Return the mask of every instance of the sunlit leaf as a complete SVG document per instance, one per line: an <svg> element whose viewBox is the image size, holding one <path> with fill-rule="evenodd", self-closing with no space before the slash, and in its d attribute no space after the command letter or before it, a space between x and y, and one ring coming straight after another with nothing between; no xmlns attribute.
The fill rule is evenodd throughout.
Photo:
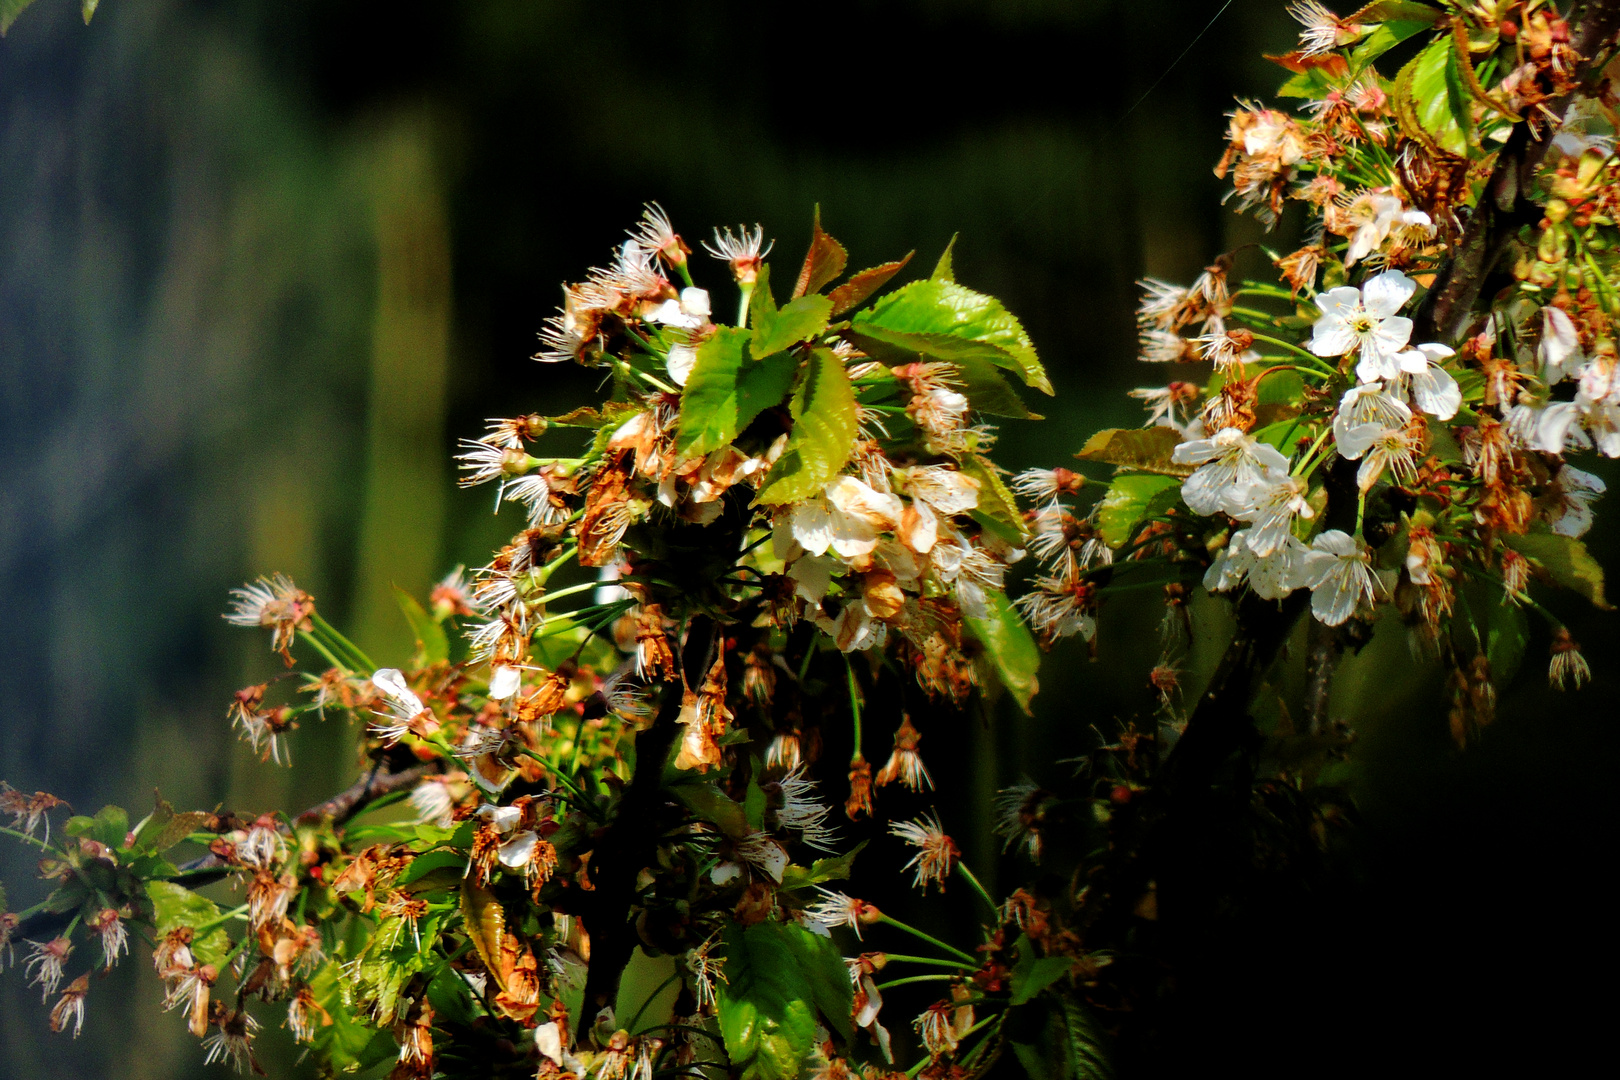
<svg viewBox="0 0 1620 1080"><path fill-rule="evenodd" d="M817 348L813 352L791 401L794 424L786 450L768 475L758 498L761 503L774 504L801 501L817 492L840 471L850 458L858 428L856 400L841 361L829 350Z"/></svg>
<svg viewBox="0 0 1620 1080"><path fill-rule="evenodd" d="M752 335L748 351L754 356L767 358L816 335L826 328L832 309L832 299L817 295L799 296L778 310L770 290L769 269L768 265L761 268L749 303L749 319Z"/></svg>
<svg viewBox="0 0 1620 1080"><path fill-rule="evenodd" d="M147 894L152 903L157 933L160 938L178 927L188 927L197 930L220 920L221 911L215 903L180 885L166 881L149 881L146 885ZM231 947L229 935L222 925L195 936L189 948L198 961L220 967Z"/></svg>
<svg viewBox="0 0 1620 1080"><path fill-rule="evenodd" d="M1193 471L1192 466L1177 464L1171 460L1174 449L1182 440L1179 433L1167 426L1135 429L1106 429L1091 436L1076 456L1083 459L1173 476L1185 477Z"/></svg>
<svg viewBox="0 0 1620 1080"><path fill-rule="evenodd" d="M684 389L676 439L676 452L684 458L710 453L729 444L759 413L782 402L790 390L799 363L788 354L779 352L759 360L752 360L748 346L752 331L720 326L714 336L701 345Z"/></svg>
<svg viewBox="0 0 1620 1080"><path fill-rule="evenodd" d="M887 263L858 272L845 283L833 289L828 295L831 305L831 314L835 316L858 306L880 289L909 263L915 252L909 253L900 260Z"/></svg>
<svg viewBox="0 0 1620 1080"><path fill-rule="evenodd" d="M1001 478L983 457L971 454L962 456L959 467L963 474L979 482L978 503L975 516L987 517L1002 526L1003 535L1014 542L1020 542L1026 535L1027 531L1014 497Z"/></svg>
<svg viewBox="0 0 1620 1080"><path fill-rule="evenodd" d="M818 1011L828 1027L846 1035L849 1031L852 988L844 963L830 939L813 934L796 924L765 921L746 927L733 923L726 927L723 938L725 980L717 986L720 1027L729 1060L739 1080L786 1080L799 1074L801 1063L814 1045Z"/></svg>
<svg viewBox="0 0 1620 1080"><path fill-rule="evenodd" d="M964 343L994 346L998 352L972 351L977 355L1019 374L1025 383L1049 394L1054 393L1031 340L1019 320L996 299L950 282L931 279L913 282L879 299L871 308L857 314L853 322L856 331L881 336L877 331L938 335Z"/></svg>
<svg viewBox="0 0 1620 1080"><path fill-rule="evenodd" d="M1128 543L1141 523L1160 505L1159 499L1167 493L1170 506L1179 498L1179 482L1173 477L1147 473L1117 475L1112 481L1097 510L1098 533L1109 546L1116 549Z"/></svg>
<svg viewBox="0 0 1620 1080"><path fill-rule="evenodd" d="M1506 534L1501 537L1505 544L1533 561L1555 583L1582 595L1600 609L1608 610L1612 607L1606 599L1603 567L1591 555L1583 542L1575 538L1552 534L1536 534L1516 535Z"/></svg>
<svg viewBox="0 0 1620 1080"><path fill-rule="evenodd" d="M796 298L820 292L822 288L840 275L847 264L847 252L841 244L823 231L820 224L818 204L814 212L812 240L792 295Z"/></svg>
<svg viewBox="0 0 1620 1080"><path fill-rule="evenodd" d="M504 989L500 957L501 945L506 933L505 912L499 901L488 888L477 885L469 878L464 883L461 890L460 908L465 929L475 949L490 975L492 982Z"/></svg>

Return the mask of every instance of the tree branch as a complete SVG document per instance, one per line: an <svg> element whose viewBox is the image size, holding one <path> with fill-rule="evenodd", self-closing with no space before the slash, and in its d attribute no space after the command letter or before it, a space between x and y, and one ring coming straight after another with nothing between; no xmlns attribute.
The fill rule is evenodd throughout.
<svg viewBox="0 0 1620 1080"><path fill-rule="evenodd" d="M1495 269L1521 226L1538 221L1543 211L1526 196L1551 144L1550 131L1537 138L1527 121L1514 128L1451 256L1446 260L1416 313L1414 340L1452 341L1459 337L1489 274ZM1592 0L1578 14L1571 45L1588 62L1587 78L1597 74L1596 55L1620 27L1620 0ZM1562 117L1574 94L1554 100L1549 107L1551 112Z"/></svg>
<svg viewBox="0 0 1620 1080"><path fill-rule="evenodd" d="M590 877L595 887L583 916L592 946L581 1016L576 1018L578 1032L587 1030L599 1009L615 1002L621 974L630 960L639 936L631 917L638 873L655 858L657 844L663 830L658 824L663 801L663 774L668 755L678 736L682 696L679 688L672 688L652 725L638 734L635 745L636 759L634 772L618 804L614 818L600 833L593 844ZM693 615L688 623L688 631L680 662L685 683L702 680L721 628L706 615Z"/></svg>
<svg viewBox="0 0 1620 1080"><path fill-rule="evenodd" d="M299 813L293 820L296 825L308 825L326 821L339 826L354 817L379 798L412 786L423 778L440 770L441 763L433 762L409 767L397 772L383 772L376 768L359 778L344 791ZM20 922L14 933L20 939L39 941L54 938L69 924L73 913L41 911ZM229 863L210 853L181 865L178 876L189 888L200 888L228 876Z"/></svg>

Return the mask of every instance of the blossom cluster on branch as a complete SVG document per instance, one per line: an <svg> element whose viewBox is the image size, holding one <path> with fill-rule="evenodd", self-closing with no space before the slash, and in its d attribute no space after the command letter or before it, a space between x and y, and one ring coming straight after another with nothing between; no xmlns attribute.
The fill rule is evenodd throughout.
<svg viewBox="0 0 1620 1080"><path fill-rule="evenodd" d="M54 796L0 789L10 834L41 849L46 898L0 920L0 961L20 940L56 1031L84 1024L90 969L115 965L137 935L208 1059L257 1071L256 1037L276 1017L331 1075L392 1063L393 1077L883 1077L896 1069L885 991L938 981L943 996L910 1023L921 1049L910 1075L982 1076L1010 1047L1024 1066L1095 1072L1105 1030L1149 1000L1114 973L1158 911L1143 839L1177 804L1171 785L1208 782L1186 759L1247 753L1229 725L1309 596L1312 680L1327 685L1337 648L1394 609L1418 651L1447 669L1451 732L1460 744L1492 717L1496 692L1525 653L1531 611L1550 620L1553 684L1578 686L1590 674L1576 642L1533 592L1561 585L1606 608L1602 572L1581 542L1604 484L1565 455L1619 455L1616 101L1599 71L1620 16L1593 3L1572 23L1542 0L1467 6L1383 0L1344 19L1304 2L1301 48L1280 58L1300 113L1241 103L1220 165L1238 205L1300 246L1223 253L1190 286L1144 281L1139 358L1178 378L1140 390L1145 426L1097 432L1077 454L1110 478L1058 466L1009 476L994 461L995 421L1032 419L1018 387L1052 392L1030 336L1001 302L956 282L949 248L930 274L893 287L912 256L846 276L847 252L816 221L797 277L775 283L763 229L716 230L702 259L653 205L602 267L567 286L536 360L598 368L611 391L598 407L496 418L458 453L464 485L487 485L522 526L483 568L449 574L423 601L399 594L415 653L375 660L321 616L316 599L279 574L235 590L227 620L264 631L290 674L237 692L228 720L266 764L291 765L288 732L307 721L356 723L360 776L352 789L300 814L104 810L51 831ZM959 883L979 906L980 934L964 944L937 939L848 892L859 850L840 826L879 816L893 784L926 798L934 784L920 745L1004 699L1028 709L1043 648L1073 636L1091 643L1109 598L1149 589L1165 600L1160 658L1150 677L1158 723L1124 723L1080 759L1075 798L1023 782L1000 795L997 833L1031 864L1078 849L1067 886L1041 875L998 899L979 882L937 812L887 822L922 893ZM1244 597L1227 667L1190 712L1180 697L1198 591ZM1332 812L1297 769L1256 779L1257 805L1296 807L1318 839ZM1393 78L1376 65L1406 54Z"/></svg>

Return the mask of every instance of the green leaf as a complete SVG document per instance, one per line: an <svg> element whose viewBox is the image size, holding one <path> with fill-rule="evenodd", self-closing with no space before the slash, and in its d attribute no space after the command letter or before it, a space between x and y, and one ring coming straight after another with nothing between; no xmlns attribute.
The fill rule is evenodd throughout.
<svg viewBox="0 0 1620 1080"><path fill-rule="evenodd" d="M750 298L749 319L752 330L750 350L754 356L769 357L818 334L826 328L832 311L832 301L827 297L816 295L800 296L778 310L770 290L768 266L762 266Z"/></svg>
<svg viewBox="0 0 1620 1080"><path fill-rule="evenodd" d="M881 288L909 263L915 252L909 253L900 260L886 263L859 272L851 277L849 281L833 289L828 295L831 306L831 314L835 316L858 306Z"/></svg>
<svg viewBox="0 0 1620 1080"><path fill-rule="evenodd" d="M706 782L672 784L666 790L685 805L696 816L717 826L730 837L743 838L752 832L745 807L728 797L713 784Z"/></svg>
<svg viewBox="0 0 1620 1080"><path fill-rule="evenodd" d="M1554 583L1579 593L1603 611L1612 609L1605 596L1603 567L1590 554L1583 542L1575 538L1552 534L1510 535L1501 537L1506 545L1535 562Z"/></svg>
<svg viewBox="0 0 1620 1080"><path fill-rule="evenodd" d="M1054 392L1023 325L996 299L950 282L931 279L912 282L888 294L853 319L856 331L872 334L877 331L933 335L965 345L994 346L993 352L980 349L969 351L1020 375L1024 382L1050 395ZM944 356L934 348L921 350Z"/></svg>
<svg viewBox="0 0 1620 1080"><path fill-rule="evenodd" d="M974 517L987 517L1004 528L996 530L1012 542L1021 542L1027 534L1023 518L1014 497L1000 477L982 456L969 454L963 456L959 464L961 473L979 481L978 502Z"/></svg>
<svg viewBox="0 0 1620 1080"><path fill-rule="evenodd" d="M851 1019L853 1000L853 988L843 957L830 937L817 934L794 922L776 924L789 950L795 958L810 987L812 1000L829 1026L846 1040L852 1036Z"/></svg>
<svg viewBox="0 0 1620 1080"><path fill-rule="evenodd" d="M1098 532L1110 547L1117 549L1129 542L1140 523L1160 505L1158 497L1170 492L1170 506L1179 498L1179 483L1176 478L1157 474L1134 473L1115 476L1099 505L1097 514Z"/></svg>
<svg viewBox="0 0 1620 1080"><path fill-rule="evenodd" d="M1109 1080L1114 1075L1106 1053L1105 1035L1086 1007L1069 995L1061 995L1061 1008L1055 1011L1056 1026L1061 1034L1061 1044L1067 1075L1075 1080Z"/></svg>
<svg viewBox="0 0 1620 1080"><path fill-rule="evenodd" d="M1009 984L1012 994L1009 1004L1015 1006L1028 1002L1049 986L1063 978L1073 965L1072 959L1062 956L1037 958L1033 956L1033 946L1029 946L1011 972Z"/></svg>
<svg viewBox="0 0 1620 1080"><path fill-rule="evenodd" d="M1396 81L1397 113L1403 120L1403 129L1418 128L1407 133L1420 141L1429 141L1451 154L1465 155L1468 149L1469 103L1464 90L1460 97L1453 91L1461 90L1460 80L1455 70L1454 45L1448 36L1432 42L1400 71Z"/></svg>
<svg viewBox="0 0 1620 1080"><path fill-rule="evenodd" d="M387 1059L397 1053L393 1041L386 1031L376 1029L356 1017L344 1000L339 963L328 960L309 981L310 992L332 1022L328 1025L318 1020L312 1034L313 1047L326 1070L333 1075L353 1073Z"/></svg>
<svg viewBox="0 0 1620 1080"><path fill-rule="evenodd" d="M992 364L977 357L959 357L954 360L963 391L976 411L1009 418L1039 420L1042 416L1029 411L1012 386L997 372Z"/></svg>
<svg viewBox="0 0 1620 1080"><path fill-rule="evenodd" d="M81 6L82 16L86 25L88 25L99 5L100 0L82 0Z"/></svg>
<svg viewBox="0 0 1620 1080"><path fill-rule="evenodd" d="M930 280L946 283L954 283L953 253L954 245L959 234L954 233L941 255L931 276Z"/></svg>
<svg viewBox="0 0 1620 1080"><path fill-rule="evenodd" d="M417 650L412 666L420 667L447 661L449 656L449 642L442 625L431 617L416 598L396 584L394 589L399 606L415 637Z"/></svg>
<svg viewBox="0 0 1620 1080"><path fill-rule="evenodd" d="M1000 592L987 592L986 597L992 611L987 618L964 616L965 625L983 648L986 656L1002 684L1025 712L1029 713L1029 704L1038 689L1036 674L1041 662L1041 653L1032 635L1005 594Z"/></svg>
<svg viewBox="0 0 1620 1080"><path fill-rule="evenodd" d="M764 831L764 816L767 804L765 793L754 778L750 778L745 794L744 807L746 819L751 830L756 831Z"/></svg>
<svg viewBox="0 0 1620 1080"><path fill-rule="evenodd" d="M1093 435L1076 456L1083 459L1172 476L1186 477L1194 470L1191 466L1174 463L1171 459L1174 449L1182 440L1179 433L1167 426L1132 429L1106 429Z"/></svg>
<svg viewBox="0 0 1620 1080"><path fill-rule="evenodd" d="M1395 19L1381 23L1375 30L1358 44L1350 55L1350 71L1358 73L1397 44L1431 27L1434 21L1430 18L1421 20ZM1438 9L1424 9L1437 13ZM1420 8L1424 5L1410 5Z"/></svg>
<svg viewBox="0 0 1620 1080"><path fill-rule="evenodd" d="M809 868L790 864L784 872L782 885L784 889L801 888L827 881L837 881L850 880L853 872L853 864L856 857L870 841L865 840L843 855L815 860Z"/></svg>
<svg viewBox="0 0 1620 1080"><path fill-rule="evenodd" d="M786 450L771 471L758 495L758 501L767 504L795 503L816 493L841 470L850 458L858 428L856 400L842 364L829 349L814 349L790 404L794 423Z"/></svg>
<svg viewBox="0 0 1620 1080"><path fill-rule="evenodd" d="M636 946L621 975L614 1011L618 1023L633 1035L649 1029L666 1025L673 1021L673 1008L680 991L679 980L674 978L679 969L677 958L666 954L651 957L642 946Z"/></svg>
<svg viewBox="0 0 1620 1080"><path fill-rule="evenodd" d="M814 212L812 240L793 293L794 298L816 293L842 273L847 263L847 253L841 244L823 231L820 224L818 204Z"/></svg>
<svg viewBox="0 0 1620 1080"><path fill-rule="evenodd" d="M1483 637L1491 670L1491 679L1500 687L1505 687L1511 681L1521 665L1529 638L1529 625L1527 616L1523 608L1507 600L1500 589L1493 588L1485 590L1488 599L1473 606L1476 614L1482 609L1486 618Z"/></svg>
<svg viewBox="0 0 1620 1080"><path fill-rule="evenodd" d="M799 1074L801 1063L814 1045L817 1006L831 1001L835 990L819 986L824 965L792 931L807 935L800 927L762 921L746 928L734 922L726 927L723 939L725 980L717 986L719 1024L728 1058L738 1080L789 1080ZM850 993L849 977L840 971L845 994ZM849 1006L845 997L843 1030L847 1030Z"/></svg>
<svg viewBox="0 0 1620 1080"><path fill-rule="evenodd" d="M30 6L33 0L0 0L0 35L4 35L24 9Z"/></svg>
<svg viewBox="0 0 1620 1080"><path fill-rule="evenodd" d="M147 894L152 902L157 933L160 938L173 930L183 926L197 928L213 923L220 918L221 912L215 903L180 885L166 881L148 881L146 885ZM220 926L194 939L190 946L193 956L200 962L221 966L232 945L226 929Z"/></svg>
<svg viewBox="0 0 1620 1080"><path fill-rule="evenodd" d="M164 851L193 830L189 828L171 837L170 833L174 831L171 827L177 817L171 804L158 797L153 811L136 826L135 846L141 850Z"/></svg>
<svg viewBox="0 0 1620 1080"><path fill-rule="evenodd" d="M728 445L759 413L782 402L790 390L799 362L782 352L757 361L750 359L748 344L752 331L720 326L713 337L701 344L683 392L676 442L677 454L684 458L707 454Z"/></svg>
<svg viewBox="0 0 1620 1080"><path fill-rule="evenodd" d="M1335 88L1333 82L1322 67L1314 67L1298 73L1285 82L1276 92L1281 97L1316 98L1322 97Z"/></svg>
<svg viewBox="0 0 1620 1080"><path fill-rule="evenodd" d="M398 878L397 885L402 888L420 880L433 872L444 869L451 869L459 873L465 870L468 860L465 853L451 850L440 850L425 853L416 857Z"/></svg>

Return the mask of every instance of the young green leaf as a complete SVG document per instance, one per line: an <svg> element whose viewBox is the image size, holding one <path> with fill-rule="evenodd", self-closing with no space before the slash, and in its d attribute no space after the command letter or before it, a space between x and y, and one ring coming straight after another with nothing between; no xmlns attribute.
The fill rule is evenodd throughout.
<svg viewBox="0 0 1620 1080"><path fill-rule="evenodd" d="M816 295L800 296L778 310L770 291L769 266L761 267L749 304L749 318L752 334L749 351L755 356L767 358L816 335L827 327L833 302L827 297Z"/></svg>
<svg viewBox="0 0 1620 1080"><path fill-rule="evenodd" d="M1036 674L1041 660L1041 653L1028 629L1009 600L1001 592L986 592L987 600L993 611L985 618L965 617L966 626L983 648L985 656L999 680L1023 710L1028 714L1030 703L1038 689Z"/></svg>
<svg viewBox="0 0 1620 1080"><path fill-rule="evenodd" d="M416 639L416 655L412 662L419 667L447 661L449 656L449 642L443 626L431 617L416 598L395 584L394 589L399 606Z"/></svg>
<svg viewBox="0 0 1620 1080"><path fill-rule="evenodd" d="M885 331L937 335L960 342L994 346L1000 351L986 355L982 350L976 353L1020 375L1024 382L1050 395L1053 391L1031 340L1020 322L996 299L947 281L930 280L912 282L878 300L872 307L858 314L853 321L857 332Z"/></svg>
<svg viewBox="0 0 1620 1080"><path fill-rule="evenodd" d="M1012 494L984 456L964 455L960 463L960 469L963 474L977 480L979 484L977 512L1003 526L1005 531L1010 531L1010 540L1019 543L1027 534L1023 517Z"/></svg>
<svg viewBox="0 0 1620 1080"><path fill-rule="evenodd" d="M685 387L677 429L676 452L684 458L710 453L729 444L759 413L782 402L791 388L798 361L782 352L756 360L751 359L748 345L752 331L721 326L712 337L701 345Z"/></svg>
<svg viewBox="0 0 1620 1080"><path fill-rule="evenodd" d="M849 880L852 874L854 859L869 842L865 840L843 855L815 860L809 868L790 864L784 871L782 884L784 889L801 888L827 881Z"/></svg>
<svg viewBox="0 0 1620 1080"><path fill-rule="evenodd" d="M792 399L791 408L794 424L786 450L766 479L757 499L764 504L778 504L802 500L816 493L842 469L852 453L858 426L856 399L841 362L829 349L815 349Z"/></svg>
<svg viewBox="0 0 1620 1080"><path fill-rule="evenodd" d="M816 1020L816 989L806 974L781 924L763 921L746 928L736 923L727 924L723 938L725 980L716 986L720 1029L728 1058L739 1080L790 1080L798 1075L801 1063L814 1045ZM848 975L843 976L843 986L849 987Z"/></svg>
<svg viewBox="0 0 1620 1080"><path fill-rule="evenodd" d="M1134 473L1115 476L1099 505L1097 513L1098 533L1109 546L1117 549L1129 541L1142 521L1151 513L1150 508L1160 505L1160 497L1168 493L1167 503L1172 506L1179 495L1178 479L1163 475Z"/></svg>
<svg viewBox="0 0 1620 1080"><path fill-rule="evenodd" d="M935 268L931 275L930 279L937 282L954 283L953 253L954 245L959 234L954 233L936 264Z"/></svg>

